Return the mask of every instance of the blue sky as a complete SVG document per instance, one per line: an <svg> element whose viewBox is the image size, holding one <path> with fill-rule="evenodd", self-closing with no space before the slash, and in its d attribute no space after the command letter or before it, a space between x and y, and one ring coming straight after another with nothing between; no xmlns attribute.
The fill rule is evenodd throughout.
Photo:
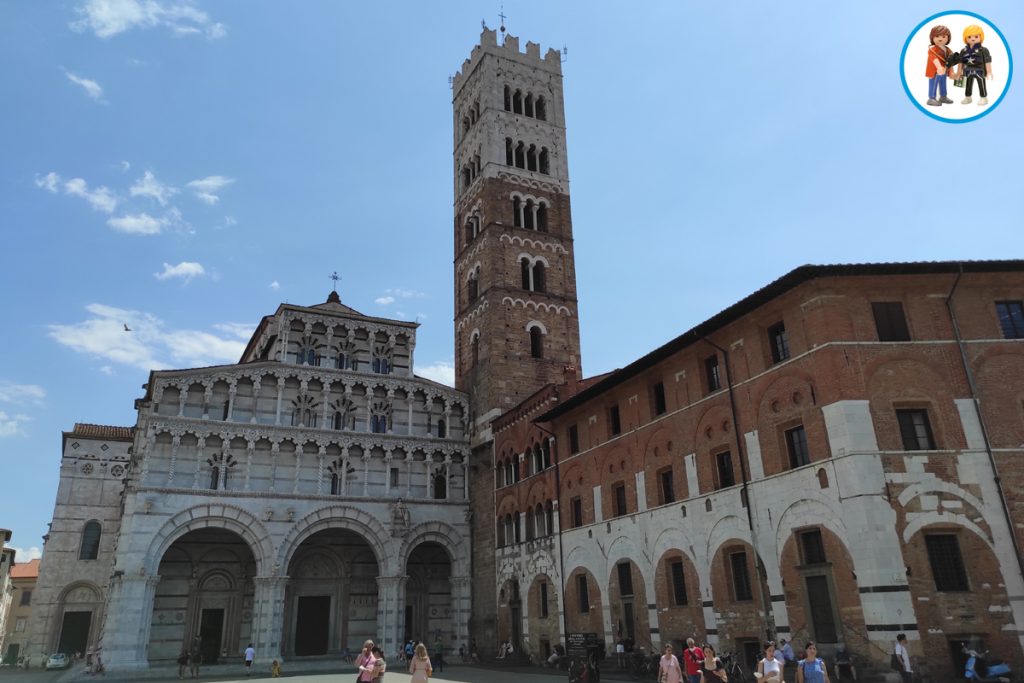
<svg viewBox="0 0 1024 683"><path fill-rule="evenodd" d="M418 371L439 379L452 375L452 262L451 95L447 81L478 41L481 17L497 26L498 2L285 3L187 0L24 1L0 3L0 222L0 288L7 311L0 365L0 455L7 485L0 501L0 526L14 528L14 547L37 547L51 515L60 458L60 432L79 422L133 425L133 406L150 367L183 367L235 360L253 326L283 301L309 305L324 300L337 269L343 302L367 314L419 320ZM506 2L508 32L547 47L569 47L564 76L584 374L620 367L802 263L1022 257L1023 206L1020 74L996 111L968 125L946 125L924 116L906 99L897 70L903 42L920 20L951 7L916 1L893 3ZM1016 53L1023 54L1024 4L1006 1L961 4L998 25Z"/></svg>

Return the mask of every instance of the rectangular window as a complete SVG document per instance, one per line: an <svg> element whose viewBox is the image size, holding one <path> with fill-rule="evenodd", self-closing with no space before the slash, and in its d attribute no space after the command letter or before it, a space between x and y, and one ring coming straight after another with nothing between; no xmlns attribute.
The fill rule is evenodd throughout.
<svg viewBox="0 0 1024 683"><path fill-rule="evenodd" d="M569 445L570 453L573 454L579 453L580 448L578 428L576 424L569 426L568 433Z"/></svg>
<svg viewBox="0 0 1024 683"><path fill-rule="evenodd" d="M937 591L948 592L969 590L967 577L957 537L953 534L927 534L925 538L928 555Z"/></svg>
<svg viewBox="0 0 1024 683"><path fill-rule="evenodd" d="M634 594L631 569L629 562L624 562L617 565L617 569L620 593L622 597L632 596Z"/></svg>
<svg viewBox="0 0 1024 683"><path fill-rule="evenodd" d="M613 436L620 434L622 430L621 427L621 422L619 406L615 405L609 409L609 425L610 435Z"/></svg>
<svg viewBox="0 0 1024 683"><path fill-rule="evenodd" d="M667 504L675 501L673 474L672 468L669 468L659 473L659 479L661 498L661 504Z"/></svg>
<svg viewBox="0 0 1024 683"><path fill-rule="evenodd" d="M545 581L540 584L540 613L542 618L545 618L549 616L548 600L548 585Z"/></svg>
<svg viewBox="0 0 1024 683"><path fill-rule="evenodd" d="M664 384L661 382L657 382L652 388L652 403L653 413L655 416L659 416L665 413L667 409Z"/></svg>
<svg viewBox="0 0 1024 683"><path fill-rule="evenodd" d="M624 484L621 483L614 486L613 491L615 515L620 516L627 514L628 510L627 509L626 488Z"/></svg>
<svg viewBox="0 0 1024 683"><path fill-rule="evenodd" d="M587 578L585 574L577 575L577 585L579 609L580 613L586 613L590 611L589 596L589 592Z"/></svg>
<svg viewBox="0 0 1024 683"><path fill-rule="evenodd" d="M899 423L904 450L910 451L915 450L935 450L936 447L926 409L898 409L896 412Z"/></svg>
<svg viewBox="0 0 1024 683"><path fill-rule="evenodd" d="M768 336L771 349L772 363L778 363L789 358L790 354L788 343L788 336L783 322L781 321L776 324L768 328Z"/></svg>
<svg viewBox="0 0 1024 683"><path fill-rule="evenodd" d="M820 528L799 533L802 552L803 565L823 564L827 562Z"/></svg>
<svg viewBox="0 0 1024 683"><path fill-rule="evenodd" d="M670 572L673 600L673 604L677 606L683 606L688 604L685 580L683 561L676 560L670 563Z"/></svg>
<svg viewBox="0 0 1024 683"><path fill-rule="evenodd" d="M910 341L910 336L902 304L901 302L872 302L872 310L874 317L879 341L886 342L897 342Z"/></svg>
<svg viewBox="0 0 1024 683"><path fill-rule="evenodd" d="M582 501L580 497L574 497L571 501L571 507L572 527L576 528L582 526L583 524Z"/></svg>
<svg viewBox="0 0 1024 683"><path fill-rule="evenodd" d="M31 604L32 590L24 590L21 594L19 606L27 606Z"/></svg>
<svg viewBox="0 0 1024 683"><path fill-rule="evenodd" d="M1002 301L996 303L997 312L1003 333L1006 339L1019 339L1024 338L1024 302L1020 301Z"/></svg>
<svg viewBox="0 0 1024 683"><path fill-rule="evenodd" d="M27 618L23 617L19 617L16 621L15 630L17 632L24 632L26 628Z"/></svg>
<svg viewBox="0 0 1024 683"><path fill-rule="evenodd" d="M801 425L785 431L785 439L791 468L796 468L809 464L810 458L807 443L805 428Z"/></svg>
<svg viewBox="0 0 1024 683"><path fill-rule="evenodd" d="M389 476L390 478L390 487L394 488L399 486L399 468L395 467L391 467Z"/></svg>
<svg viewBox="0 0 1024 683"><path fill-rule="evenodd" d="M735 601L747 601L752 600L752 594L746 552L744 551L729 553L730 567L732 576L733 596Z"/></svg>
<svg viewBox="0 0 1024 683"><path fill-rule="evenodd" d="M705 375L706 379L708 393L714 392L721 388L720 370L717 355L713 355L704 360Z"/></svg>
<svg viewBox="0 0 1024 683"><path fill-rule="evenodd" d="M718 488L725 488L733 486L735 482L732 459L729 450L715 455L718 478Z"/></svg>

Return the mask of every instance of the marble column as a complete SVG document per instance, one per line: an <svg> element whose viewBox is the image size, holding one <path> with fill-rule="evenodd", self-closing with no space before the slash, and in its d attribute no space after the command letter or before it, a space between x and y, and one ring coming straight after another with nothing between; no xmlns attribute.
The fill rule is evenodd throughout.
<svg viewBox="0 0 1024 683"><path fill-rule="evenodd" d="M451 588L452 632L455 641L451 644L455 648L464 644L469 648L470 636L469 627L471 616L471 577L450 577Z"/></svg>
<svg viewBox="0 0 1024 683"><path fill-rule="evenodd" d="M386 655L393 655L397 650L404 636L405 592L408 576L403 576L377 577L378 590L377 603L377 632L380 640L378 644Z"/></svg>
<svg viewBox="0 0 1024 683"><path fill-rule="evenodd" d="M148 669L148 647L151 629L155 592L160 580L159 576L114 574L109 585L105 627L102 639L104 661L109 671L126 671Z"/></svg>
<svg viewBox="0 0 1024 683"><path fill-rule="evenodd" d="M253 611L252 637L256 654L256 664L267 666L275 659L283 663L282 653L283 649L282 637L283 633L285 592L289 577L285 576L258 576L253 579L255 588Z"/></svg>

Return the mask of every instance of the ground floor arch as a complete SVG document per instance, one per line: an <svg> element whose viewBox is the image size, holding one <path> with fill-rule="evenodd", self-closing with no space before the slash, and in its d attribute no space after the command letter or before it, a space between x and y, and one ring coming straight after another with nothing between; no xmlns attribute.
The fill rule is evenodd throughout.
<svg viewBox="0 0 1024 683"><path fill-rule="evenodd" d="M308 536L298 545L287 567L287 582L284 594L283 654L287 656L314 656L349 651L358 651L365 639L377 639L378 565L375 552L364 537L349 529L329 528L320 530Z"/></svg>
<svg viewBox="0 0 1024 683"><path fill-rule="evenodd" d="M233 531L206 526L181 535L169 546L160 558L153 602L148 651L150 662L173 662L184 649L191 649L196 638L205 664L235 659L251 639L256 560L250 547L243 538Z"/></svg>
<svg viewBox="0 0 1024 683"><path fill-rule="evenodd" d="M539 658L548 659L555 645L561 644L563 640L561 614L561 591L559 591L557 582L552 580L547 574L540 574L534 578L529 588L526 599L528 650Z"/></svg>
<svg viewBox="0 0 1024 683"><path fill-rule="evenodd" d="M84 582L77 582L67 586L61 593L58 603L58 626L51 652L61 652L69 654L79 653L84 654L97 645L100 624L102 623L103 597L99 588L92 583Z"/></svg>
<svg viewBox="0 0 1024 683"><path fill-rule="evenodd" d="M409 554L406 566L405 603L403 625L403 640L419 640L432 645L440 641L446 646L459 647L451 641L456 637L453 627L454 614L452 576L452 560L447 550L440 543L429 541L415 546Z"/></svg>

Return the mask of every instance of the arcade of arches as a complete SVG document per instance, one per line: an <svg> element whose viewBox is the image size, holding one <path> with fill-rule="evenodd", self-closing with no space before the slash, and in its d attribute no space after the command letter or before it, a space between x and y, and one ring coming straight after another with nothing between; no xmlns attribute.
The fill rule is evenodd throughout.
<svg viewBox="0 0 1024 683"><path fill-rule="evenodd" d="M382 578L377 553L366 538L349 529L326 528L309 535L293 551L284 581L280 652L283 657L317 656L358 650L366 639L378 639L382 618L393 623L403 639L415 638L430 642L449 636L455 638L458 629L452 558L441 543L427 540L412 547L398 584L404 583L406 599L397 623L382 614L381 586L390 585ZM171 544L160 560L149 637L148 658L151 662L175 660L197 634L200 638L204 664L233 659L255 638L257 561L247 541L232 531L210 527L188 532Z"/></svg>

